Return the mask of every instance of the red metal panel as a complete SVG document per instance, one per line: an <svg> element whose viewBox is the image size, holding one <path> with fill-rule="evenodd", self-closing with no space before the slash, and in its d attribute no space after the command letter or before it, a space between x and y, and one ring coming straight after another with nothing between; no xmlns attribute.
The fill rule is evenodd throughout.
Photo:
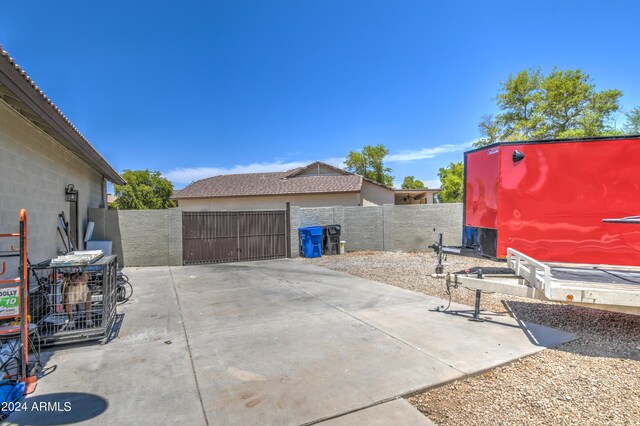
<svg viewBox="0 0 640 426"><path fill-rule="evenodd" d="M640 171L638 164L640 157L640 139L622 139L578 142L550 142L516 145L504 145L500 147L501 170L499 204L498 257L505 257L507 248L511 247L537 259L549 261L627 265L640 265L640 225L611 223L603 223L601 219L640 215ZM512 157L514 149L525 153L525 159L514 164Z"/></svg>
<svg viewBox="0 0 640 426"><path fill-rule="evenodd" d="M498 201L499 179L500 157L500 147L495 147L468 153L465 155L466 173L465 204L465 225L474 227L493 228L498 228Z"/></svg>

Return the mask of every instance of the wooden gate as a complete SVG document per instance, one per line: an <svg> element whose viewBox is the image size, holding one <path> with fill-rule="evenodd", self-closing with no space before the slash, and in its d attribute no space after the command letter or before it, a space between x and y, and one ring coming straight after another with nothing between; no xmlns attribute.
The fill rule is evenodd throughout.
<svg viewBox="0 0 640 426"><path fill-rule="evenodd" d="M241 211L237 212L183 212L183 259L185 265L190 264L217 263L286 257L288 237L286 211Z"/></svg>

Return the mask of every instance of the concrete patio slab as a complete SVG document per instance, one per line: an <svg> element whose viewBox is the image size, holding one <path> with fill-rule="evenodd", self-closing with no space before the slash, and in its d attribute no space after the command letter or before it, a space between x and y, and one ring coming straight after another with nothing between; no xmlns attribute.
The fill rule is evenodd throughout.
<svg viewBox="0 0 640 426"><path fill-rule="evenodd" d="M432 422L404 399L397 399L351 413L326 421L319 423L323 426L349 426L356 425L379 426L386 426L390 425L399 426L434 426Z"/></svg>
<svg viewBox="0 0 640 426"><path fill-rule="evenodd" d="M48 424L85 420L92 424L134 423L243 424L305 424L327 420L374 424L372 419L389 417L393 424L403 424L398 420L421 414L406 410L406 402L388 402L400 396L443 383L544 349L570 339L571 335L535 325L521 324L510 318L495 318L495 322L473 323L461 317L431 311L444 301L406 290L289 260L276 260L247 263L182 267L130 268L126 270L135 289L133 299L117 309L124 317L119 336L104 346L94 345L57 349L51 353L47 366L57 365L57 369L41 379L36 393L26 399L48 398L75 401L77 419L66 413L47 413ZM37 413L14 413L9 419L17 423L39 424Z"/></svg>
<svg viewBox="0 0 640 426"><path fill-rule="evenodd" d="M520 323L508 316L488 315L491 319L483 322L469 322L469 316L434 311L435 304L431 301L426 302L362 310L354 312L354 316L383 331L400 339L423 352L443 361L466 374L474 374L540 351L542 348L555 346L573 339L573 334L530 323ZM452 303L451 311L463 310L469 312L470 308L463 305Z"/></svg>
<svg viewBox="0 0 640 426"><path fill-rule="evenodd" d="M212 414L213 424L251 424L258 418L269 424L304 423L346 412L355 407L367 406L394 395L422 388L426 376L430 381L441 383L462 376L459 371L398 341L355 319L334 311L325 315L311 315L291 321L204 334L189 334L195 368L197 372L204 406Z"/></svg>
<svg viewBox="0 0 640 426"><path fill-rule="evenodd" d="M150 267L133 273L137 280L142 280L146 283L142 287L134 285L134 295L126 304L118 306L117 312L123 315L123 319L119 337L121 341L141 342L164 338L169 335L184 335L181 315L178 306L175 289L166 283L171 279L168 267Z"/></svg>
<svg viewBox="0 0 640 426"><path fill-rule="evenodd" d="M207 331L218 331L226 329L234 329L280 321L288 321L301 316L314 315L328 313L332 311L327 305L311 296L268 279L264 279L264 284L256 288L244 288L234 291L209 292L205 295L186 293L178 289L180 303L184 307L183 315L190 332Z"/></svg>
<svg viewBox="0 0 640 426"><path fill-rule="evenodd" d="M305 281L302 276L295 280L291 280L287 283L293 288L303 293L308 294L335 308L347 311L353 311L378 307L386 307L416 302L416 293L414 292L378 283L360 278L348 277L337 277L331 280L316 282ZM422 295L421 300L431 300L434 306L442 300Z"/></svg>
<svg viewBox="0 0 640 426"><path fill-rule="evenodd" d="M204 418L189 360L185 355L188 351L184 340L174 338L169 345L160 340L132 345L105 345L99 348L86 347L67 350L57 350L48 361L48 366L55 365L57 369L39 382L36 393L28 397L26 401L59 401L65 399L64 394L75 393L80 394L67 413L38 412L34 419L33 413L15 413L9 419L18 424L69 424L79 420L87 420L92 424L106 425L123 424L163 424L176 422L180 424L204 424ZM103 413L91 413L100 405L95 403L99 397L107 404Z"/></svg>

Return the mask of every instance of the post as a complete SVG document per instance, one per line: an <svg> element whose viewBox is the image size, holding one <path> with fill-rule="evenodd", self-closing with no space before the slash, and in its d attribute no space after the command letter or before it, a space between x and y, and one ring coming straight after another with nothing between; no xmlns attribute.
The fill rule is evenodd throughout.
<svg viewBox="0 0 640 426"><path fill-rule="evenodd" d="M20 288L21 292L20 306L22 311L20 317L22 347L21 374L23 380L27 380L28 372L29 338L28 301L28 264L27 231L27 212L23 208L20 213L20 267L19 267L21 286Z"/></svg>
<svg viewBox="0 0 640 426"><path fill-rule="evenodd" d="M475 298L475 302L473 318L476 321L481 321L480 314L481 291L480 289L476 289Z"/></svg>
<svg viewBox="0 0 640 426"><path fill-rule="evenodd" d="M240 230L240 212L235 212L236 220L236 233L237 249L236 247L237 253L237 260L240 261L241 257L241 252L240 254L241 249Z"/></svg>
<svg viewBox="0 0 640 426"><path fill-rule="evenodd" d="M443 274L444 270L443 263L442 265L443 252L442 247L443 249L443 234L441 233L439 234L438 251L438 263L435 270L436 274Z"/></svg>
<svg viewBox="0 0 640 426"><path fill-rule="evenodd" d="M286 202L285 221L286 219L286 254L287 258L291 258L292 257L291 248L291 227L290 206L290 202Z"/></svg>

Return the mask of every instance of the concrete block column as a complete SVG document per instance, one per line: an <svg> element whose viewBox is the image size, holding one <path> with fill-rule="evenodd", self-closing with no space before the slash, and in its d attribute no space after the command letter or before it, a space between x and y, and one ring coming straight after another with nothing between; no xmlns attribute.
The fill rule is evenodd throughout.
<svg viewBox="0 0 640 426"><path fill-rule="evenodd" d="M168 265L173 266L179 266L183 264L183 248L182 209L179 207L167 209L167 225L168 247Z"/></svg>
<svg viewBox="0 0 640 426"><path fill-rule="evenodd" d="M383 205L383 251L395 251L395 206L390 204L386 205Z"/></svg>
<svg viewBox="0 0 640 426"><path fill-rule="evenodd" d="M291 254L292 258L300 256L299 249L299 241L298 230L301 226L301 208L297 206L290 206L290 226L291 232L290 236L291 246Z"/></svg>
<svg viewBox="0 0 640 426"><path fill-rule="evenodd" d="M344 206L333 206L333 224L337 224L341 225L341 240L345 240L348 233L348 227L346 226L345 213Z"/></svg>

